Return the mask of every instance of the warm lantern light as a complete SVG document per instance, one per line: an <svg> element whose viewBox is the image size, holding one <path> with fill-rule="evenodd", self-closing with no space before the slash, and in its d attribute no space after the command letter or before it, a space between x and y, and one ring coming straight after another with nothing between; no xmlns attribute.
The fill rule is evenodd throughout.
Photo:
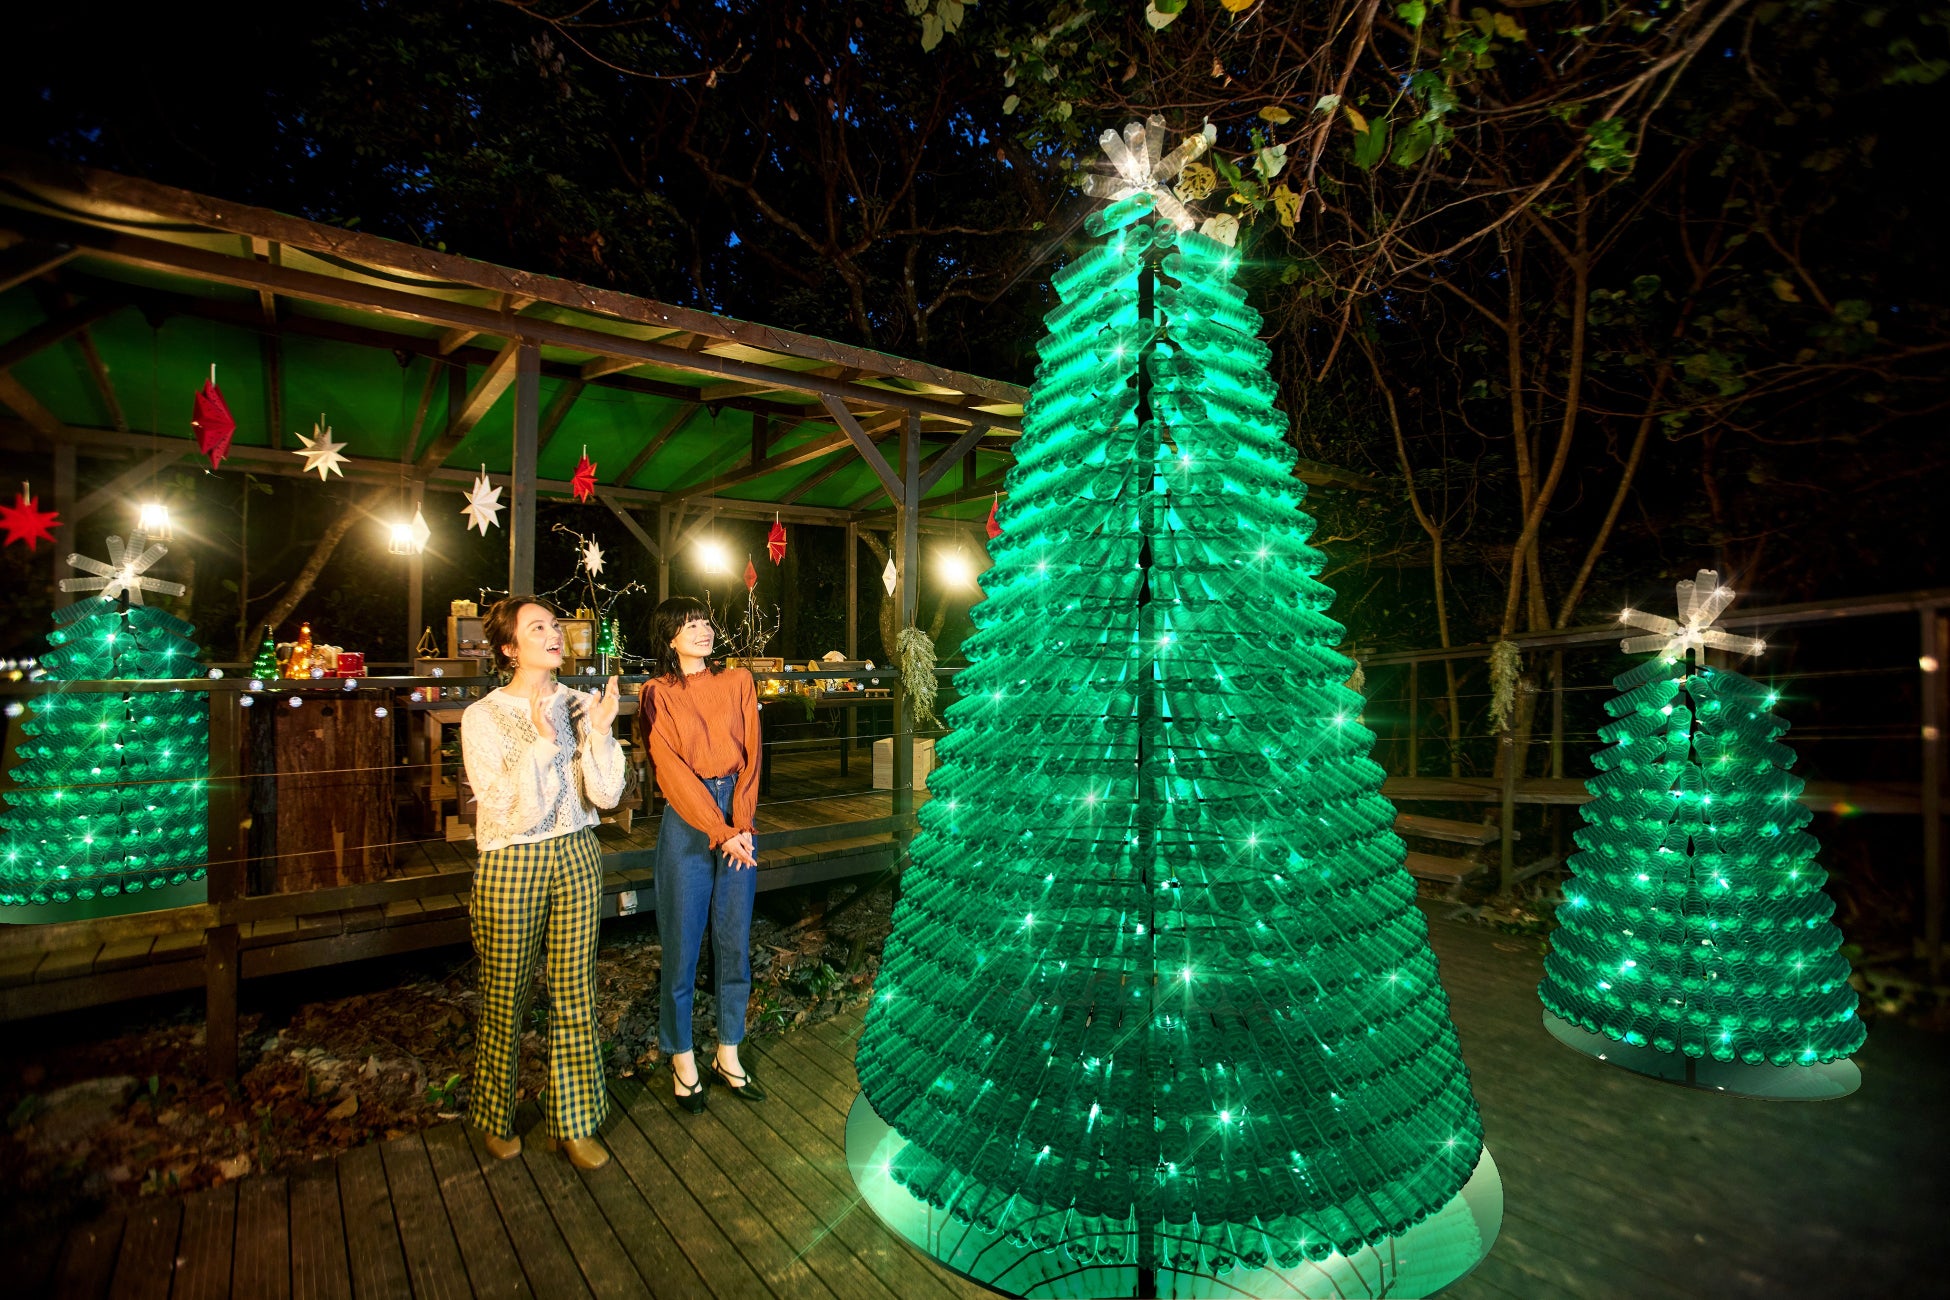
<svg viewBox="0 0 1950 1300"><path fill-rule="evenodd" d="M721 543L710 539L705 539L698 543L696 554L699 565L706 573L728 573L732 570L730 554Z"/></svg>
<svg viewBox="0 0 1950 1300"><path fill-rule="evenodd" d="M413 524L409 522L395 522L389 526L389 552L396 555L411 555L423 553L425 546L417 537Z"/></svg>
<svg viewBox="0 0 1950 1300"><path fill-rule="evenodd" d="M973 569L964 551L958 547L954 551L941 553L937 561L938 571L943 581L951 585L966 585L972 583L974 578Z"/></svg>
<svg viewBox="0 0 1950 1300"><path fill-rule="evenodd" d="M153 501L142 504L139 509L138 530L152 541L172 541L172 527L169 509L162 503Z"/></svg>

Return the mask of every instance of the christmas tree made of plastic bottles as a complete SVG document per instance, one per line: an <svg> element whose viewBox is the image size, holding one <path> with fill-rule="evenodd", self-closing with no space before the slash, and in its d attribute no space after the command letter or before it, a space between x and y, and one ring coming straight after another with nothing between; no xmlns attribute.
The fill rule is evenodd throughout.
<svg viewBox="0 0 1950 1300"><path fill-rule="evenodd" d="M1138 192L1091 216L1084 229L1102 241L1060 272L991 568L921 821L856 1060L865 1101L906 1142L884 1172L920 1201L1017 1243L1091 1264L1198 1273L1300 1266L1390 1240L1452 1201L1483 1157L1480 1122L1372 746L1321 570L1255 312L1235 285L1238 251L1156 215L1153 193Z"/></svg>

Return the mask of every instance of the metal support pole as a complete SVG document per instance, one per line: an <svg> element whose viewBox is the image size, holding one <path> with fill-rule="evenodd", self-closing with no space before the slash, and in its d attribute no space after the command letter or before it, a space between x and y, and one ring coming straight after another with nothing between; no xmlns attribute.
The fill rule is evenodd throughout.
<svg viewBox="0 0 1950 1300"><path fill-rule="evenodd" d="M529 342L518 346L516 363L512 474L513 482L510 505L509 536L510 559L509 594L529 593L534 587L536 544L536 459L538 450L540 357L538 347Z"/></svg>
<svg viewBox="0 0 1950 1300"><path fill-rule="evenodd" d="M1550 775L1554 778L1562 778L1564 771L1564 702L1565 698L1564 679L1565 664L1563 651L1559 650L1552 655L1552 712L1550 762Z"/></svg>
<svg viewBox="0 0 1950 1300"><path fill-rule="evenodd" d="M1950 628L1940 608L1927 608L1921 611L1922 637L1920 665L1922 670L1921 713L1922 768L1921 805L1923 824L1924 922L1923 940L1931 983L1940 982L1943 966L1944 885L1942 851L1942 797L1945 712L1944 659Z"/></svg>
<svg viewBox="0 0 1950 1300"><path fill-rule="evenodd" d="M659 554L657 565L657 590L659 602L668 599L670 594L671 563L674 534L670 512L659 507L657 518L657 535Z"/></svg>
<svg viewBox="0 0 1950 1300"><path fill-rule="evenodd" d="M914 625L917 606L920 432L918 415L910 413L902 433L901 447L904 499L896 507L895 542L897 627L901 629ZM892 811L897 818L906 819L914 810L913 771L913 719L908 685L904 674L893 695ZM911 834L903 824L895 833L903 859Z"/></svg>
<svg viewBox="0 0 1950 1300"><path fill-rule="evenodd" d="M850 660L858 659L858 524L850 521L846 526L845 545L845 580L846 602L845 644L846 657Z"/></svg>
<svg viewBox="0 0 1950 1300"><path fill-rule="evenodd" d="M209 694L206 860L207 901L219 908L245 894L242 767L243 717L239 692L215 690ZM235 923L213 925L206 933L205 983L206 999L206 1057L209 1074L217 1080L235 1079L238 1069L239 933Z"/></svg>
<svg viewBox="0 0 1950 1300"><path fill-rule="evenodd" d="M1513 893L1515 881L1514 845L1516 790L1521 759L1514 727L1507 727L1499 733L1498 741L1501 772L1500 804L1501 810L1500 824L1501 836L1499 866L1499 896L1507 898Z"/></svg>

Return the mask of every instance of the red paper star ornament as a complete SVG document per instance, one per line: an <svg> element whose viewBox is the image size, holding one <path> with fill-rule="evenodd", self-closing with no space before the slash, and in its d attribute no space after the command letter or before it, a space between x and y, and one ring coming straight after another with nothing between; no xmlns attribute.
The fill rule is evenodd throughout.
<svg viewBox="0 0 1950 1300"><path fill-rule="evenodd" d="M53 529L60 524L58 511L40 511L36 497L31 495L28 485L23 483L15 502L10 506L0 506L0 529L5 531L4 545L24 541L31 551L37 551L38 540L55 541Z"/></svg>
<svg viewBox="0 0 1950 1300"><path fill-rule="evenodd" d="M192 424L199 449L209 458L212 468L216 470L227 455L237 425L212 374L212 378L194 394Z"/></svg>
<svg viewBox="0 0 1950 1300"><path fill-rule="evenodd" d="M985 530L988 538L992 540L1000 536L1003 531L998 521L999 494L992 501L991 510L988 515L985 524Z"/></svg>
<svg viewBox="0 0 1950 1300"><path fill-rule="evenodd" d="M571 479L572 494L578 502L587 502L594 494L597 484L596 475L597 465L588 458L586 446Z"/></svg>
<svg viewBox="0 0 1950 1300"><path fill-rule="evenodd" d="M768 557L776 565L781 565L787 550L787 533L775 513L775 520L769 532L767 542Z"/></svg>
<svg viewBox="0 0 1950 1300"><path fill-rule="evenodd" d="M757 581L758 574L752 561L749 557L745 573L745 583L747 587L748 593L754 590Z"/></svg>

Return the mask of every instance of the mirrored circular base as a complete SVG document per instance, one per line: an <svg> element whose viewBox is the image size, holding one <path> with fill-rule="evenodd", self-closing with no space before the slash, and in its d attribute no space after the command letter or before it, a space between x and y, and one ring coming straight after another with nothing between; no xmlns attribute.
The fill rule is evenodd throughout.
<svg viewBox="0 0 1950 1300"><path fill-rule="evenodd" d="M1837 1099L1857 1091L1861 1085L1860 1069L1850 1058L1802 1066L1755 1065L1722 1062L1636 1046L1584 1029L1545 1010L1543 1017L1544 1026L1556 1040L1586 1055L1653 1078L1704 1090L1768 1100L1801 1101Z"/></svg>
<svg viewBox="0 0 1950 1300"><path fill-rule="evenodd" d="M1502 1184L1494 1161L1485 1148L1470 1181L1440 1211L1403 1233L1348 1256L1336 1255L1289 1270L1235 1267L1220 1275L1158 1269L1155 1295L1161 1298L1229 1297L1276 1298L1426 1297L1464 1275L1486 1257L1500 1230L1503 1208ZM891 1229L948 1268L1005 1295L1043 1298L1136 1296L1139 1270L1133 1265L1085 1265L1061 1247L1037 1248L963 1222L915 1197L886 1172L906 1141L878 1116L863 1095L856 1095L846 1125L846 1152L850 1171L864 1200Z"/></svg>

